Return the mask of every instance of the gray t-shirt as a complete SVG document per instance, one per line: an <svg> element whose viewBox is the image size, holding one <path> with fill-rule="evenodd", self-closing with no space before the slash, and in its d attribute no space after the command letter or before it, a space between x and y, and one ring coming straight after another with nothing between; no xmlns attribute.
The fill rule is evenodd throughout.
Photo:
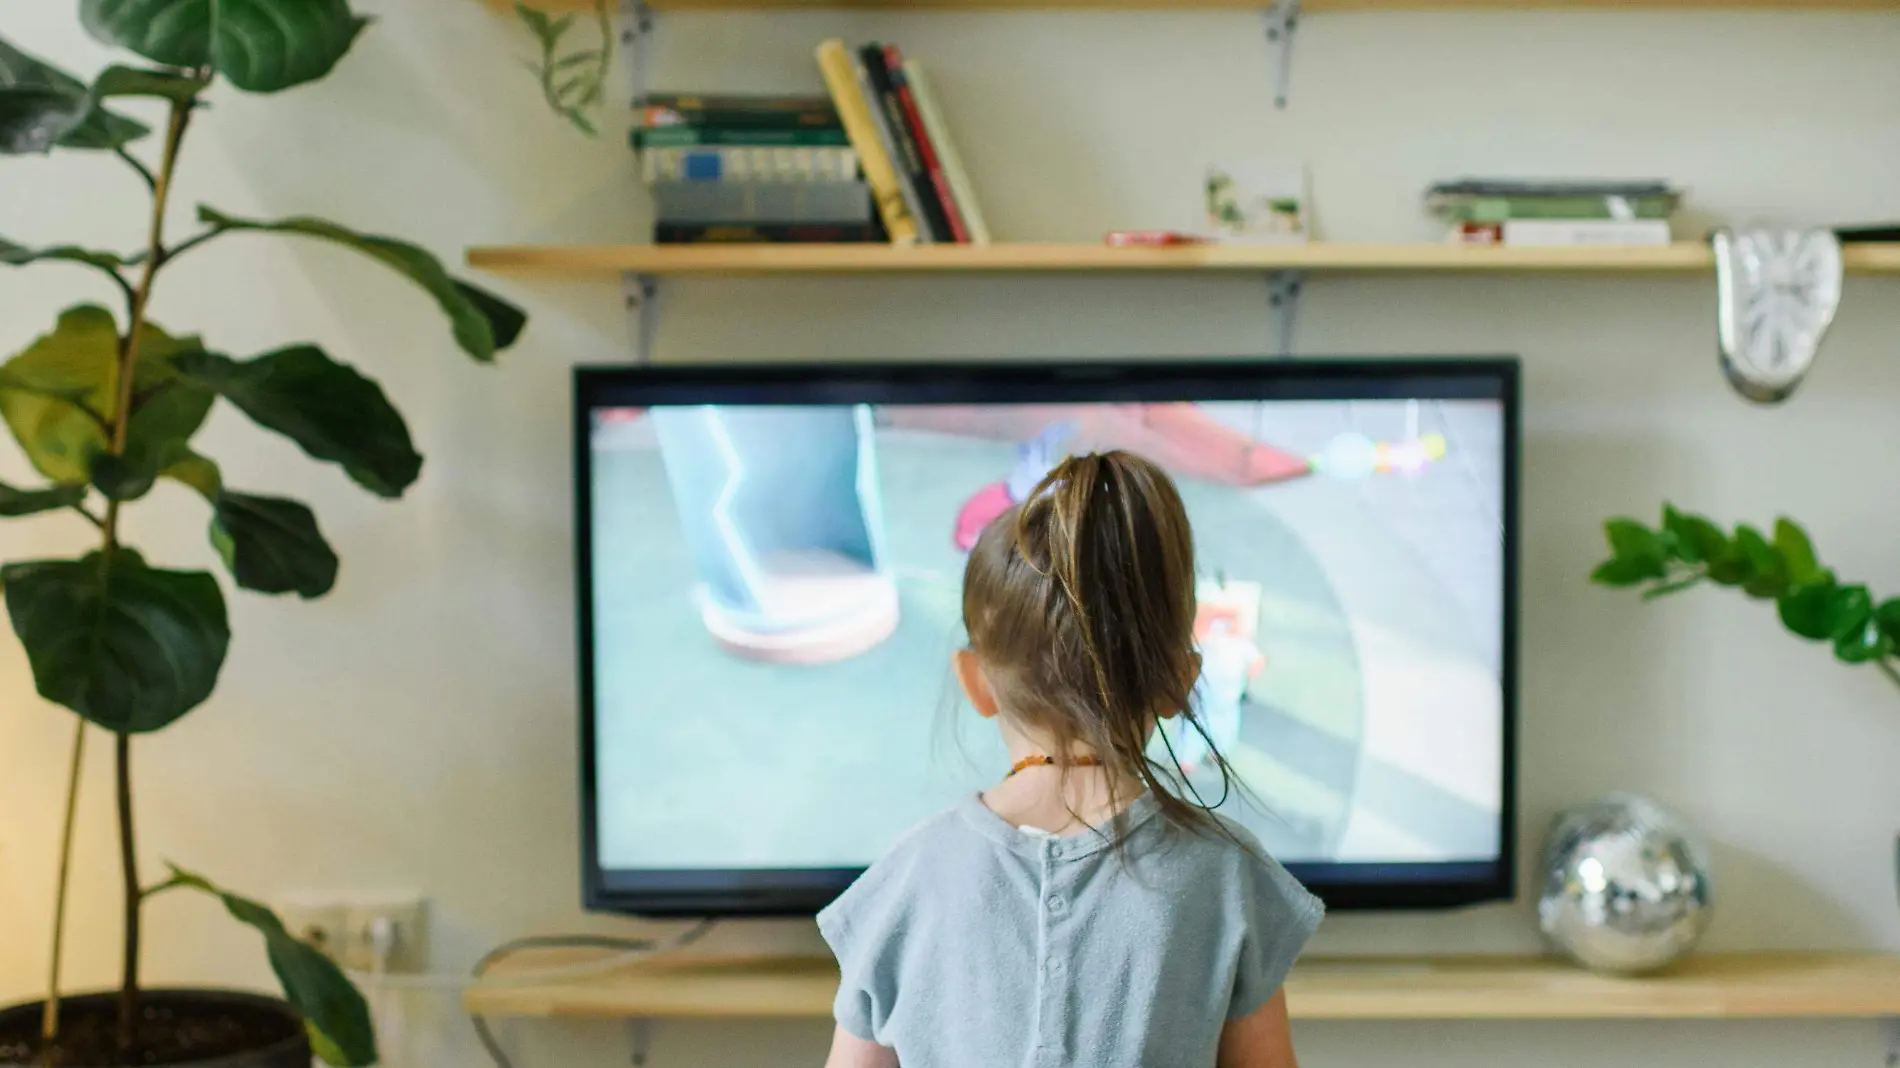
<svg viewBox="0 0 1900 1068"><path fill-rule="evenodd" d="M1151 794L1128 808L1126 849L1118 853L1104 832L1050 838L1011 826L974 796L912 830L817 919L841 967L842 983L833 1011L840 1026L854 1035L894 1049L905 1068L1005 1068L1009 1066L1086 1066L1090 1068L1213 1068L1224 1023L1251 1013L1271 999L1322 918L1323 906L1238 826L1228 824L1252 852L1221 836L1199 834L1169 825Z"/></svg>

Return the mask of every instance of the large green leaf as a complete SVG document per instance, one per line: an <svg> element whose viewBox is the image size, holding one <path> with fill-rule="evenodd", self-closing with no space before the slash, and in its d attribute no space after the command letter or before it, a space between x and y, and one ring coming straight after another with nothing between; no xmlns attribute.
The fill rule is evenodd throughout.
<svg viewBox="0 0 1900 1068"><path fill-rule="evenodd" d="M262 904L221 889L203 877L172 866L171 883L216 896L232 917L256 930L264 937L269 962L283 989L287 1001L303 1016L313 1051L327 1063L344 1068L361 1068L376 1063L378 1056L372 1019L365 999L333 961L316 948L293 936L274 912Z"/></svg>
<svg viewBox="0 0 1900 1068"><path fill-rule="evenodd" d="M55 147L111 149L148 134L149 130L139 123L99 107L96 94L76 78L16 48L0 38L0 154L44 153Z"/></svg>
<svg viewBox="0 0 1900 1068"><path fill-rule="evenodd" d="M102 423L116 401L118 332L113 315L102 308L87 305L71 308L61 314L55 330L39 338L3 366L12 388L0 388L0 414L36 469L52 481L67 484L84 484L90 480L89 459L109 444Z"/></svg>
<svg viewBox="0 0 1900 1068"><path fill-rule="evenodd" d="M9 616L27 654L39 693L111 732L140 733L159 730L185 714L212 694L230 637L222 593L211 574L150 569L133 549L120 547L108 556L96 551L77 561L55 560L9 564L0 570Z"/></svg>
<svg viewBox="0 0 1900 1068"><path fill-rule="evenodd" d="M295 592L305 599L320 597L333 587L340 561L323 537L310 507L293 500L226 491L217 496L210 537L237 583L243 588L271 594Z"/></svg>
<svg viewBox="0 0 1900 1068"><path fill-rule="evenodd" d="M346 0L81 0L80 16L88 32L104 43L123 47L166 66L193 69L209 67L241 89L254 92L274 92L325 77L340 60L369 20L353 15Z"/></svg>
<svg viewBox="0 0 1900 1068"><path fill-rule="evenodd" d="M20 517L78 505L84 500L85 491L83 486L59 485L31 490L23 489L0 483L0 517Z"/></svg>
<svg viewBox="0 0 1900 1068"><path fill-rule="evenodd" d="M203 351L179 356L174 363L188 377L232 402L260 425L291 438L313 457L340 464L354 481L382 497L397 498L418 477L423 458L415 451L403 419L373 380L334 360L313 345L291 347L241 362Z"/></svg>
<svg viewBox="0 0 1900 1068"><path fill-rule="evenodd" d="M1748 573L1742 583L1744 591L1753 597L1770 599L1778 597L1789 588L1788 575L1781 556L1759 531L1747 525L1741 525L1736 528L1735 543L1748 567Z"/></svg>
<svg viewBox="0 0 1900 1068"><path fill-rule="evenodd" d="M178 380L170 362L179 352L198 348L197 338L173 336L149 321L142 331L133 413L124 462L108 462L104 479L97 478L93 461L109 449L104 422L117 404L119 331L111 313L87 304L63 312L56 327L0 368L0 412L36 469L56 482L78 485L92 480L111 495L128 499L144 492L135 488L178 455L178 448L200 427L211 404L212 396L194 383Z"/></svg>
<svg viewBox="0 0 1900 1068"><path fill-rule="evenodd" d="M242 230L300 235L330 241L370 256L418 284L432 296L450 320L456 342L467 354L483 362L492 361L496 352L515 343L527 319L524 312L499 298L450 276L437 258L415 245L389 237L359 233L320 218L296 217L273 221L243 220L201 205L199 212L200 220L221 230Z"/></svg>

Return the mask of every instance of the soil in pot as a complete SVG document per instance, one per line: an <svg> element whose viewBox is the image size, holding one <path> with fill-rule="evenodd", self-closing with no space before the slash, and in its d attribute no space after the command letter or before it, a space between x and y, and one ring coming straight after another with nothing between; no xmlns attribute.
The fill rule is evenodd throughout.
<svg viewBox="0 0 1900 1068"><path fill-rule="evenodd" d="M285 1004L268 998L223 991L145 991L132 1047L122 1052L119 1042L117 994L92 994L62 1001L60 1035L49 1059L40 1045L41 1005L24 1005L0 1011L0 1068L19 1066L55 1068L142 1068L146 1066L204 1066L210 1068L271 1068L310 1065L310 1054L301 1022Z"/></svg>

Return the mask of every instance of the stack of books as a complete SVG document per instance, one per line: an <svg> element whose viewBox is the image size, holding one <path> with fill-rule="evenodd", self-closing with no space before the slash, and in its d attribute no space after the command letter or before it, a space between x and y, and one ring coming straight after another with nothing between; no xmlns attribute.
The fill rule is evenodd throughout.
<svg viewBox="0 0 1900 1068"><path fill-rule="evenodd" d="M631 138L655 204L655 243L668 244L720 242L872 242L886 240L868 185L860 174L860 159L828 97L734 95L654 94L640 104Z"/></svg>
<svg viewBox="0 0 1900 1068"><path fill-rule="evenodd" d="M834 38L817 47L817 60L831 99L872 194L876 212L889 240L895 244L938 243L988 244L990 234L928 79L915 60L907 60L896 46L873 42L854 50Z"/></svg>
<svg viewBox="0 0 1900 1068"><path fill-rule="evenodd" d="M1426 207L1449 224L1449 240L1461 244L1524 246L1657 246L1671 243L1671 218L1681 200L1681 192L1661 181L1520 181L1464 179L1434 185L1426 192Z"/></svg>

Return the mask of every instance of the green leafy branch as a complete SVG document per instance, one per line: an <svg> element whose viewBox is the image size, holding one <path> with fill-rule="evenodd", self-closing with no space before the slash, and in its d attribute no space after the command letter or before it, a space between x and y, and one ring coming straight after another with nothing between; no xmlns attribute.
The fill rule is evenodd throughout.
<svg viewBox="0 0 1900 1068"><path fill-rule="evenodd" d="M51 964L42 1035L46 1058L58 1062L60 972L74 812L88 726L113 735L124 927L118 1039L124 1064L138 1063L142 905L161 892L187 887L216 895L232 916L260 931L289 1003L304 1017L314 1051L335 1065L362 1066L378 1059L368 1008L333 962L289 935L270 910L177 869L157 887L140 885L133 815L131 740L171 725L205 701L215 688L232 637L223 591L214 574L154 567L121 538L120 515L166 479L195 491L209 509L208 539L235 587L262 593L320 597L335 584L340 562L307 504L233 488L193 439L220 400L381 498L401 497L423 466L404 420L376 382L306 341L242 359L215 352L199 336L169 332L149 315L157 284L185 253L238 232L318 239L363 255L416 285L443 311L459 349L484 364L516 341L527 319L518 308L449 274L435 257L416 245L306 216L257 221L200 206L200 232L173 244L164 229L181 152L208 89L217 81L251 93L276 93L329 75L369 22L333 0L78 0L80 21L95 40L143 56L154 68L111 66L89 85L0 39L0 156L68 149L109 153L132 168L149 200L144 247L131 255L58 244L36 248L0 238L0 268L60 263L89 270L108 280L124 305L121 314L87 303L62 310L54 326L0 366L0 417L46 485L0 488L0 518L68 510L87 519L98 541L77 558L12 561L0 568L8 617L25 650L38 693L77 714L55 899ZM130 147L155 131L107 106L139 99L164 105L164 121L155 160L141 159Z"/></svg>
<svg viewBox="0 0 1900 1068"><path fill-rule="evenodd" d="M535 36L541 52L536 60L525 64L538 81L546 104L587 136L598 136L598 128L588 114L601 103L613 63L615 38L607 0L594 0L594 19L598 29L599 45L564 50L567 35L578 26L575 12L553 17L518 0L512 4L520 21Z"/></svg>
<svg viewBox="0 0 1900 1068"><path fill-rule="evenodd" d="M1808 533L1785 516L1776 520L1771 537L1746 523L1727 533L1709 519L1665 505L1661 525L1653 529L1631 518L1608 519L1604 527L1612 555L1593 570L1591 581L1608 587L1639 588L1646 601L1708 583L1739 589L1752 599L1774 601L1783 627L1806 640L1829 642L1837 659L1850 664L1873 664L1900 687L1900 597L1877 601L1866 585L1841 583L1834 572L1820 564Z"/></svg>

